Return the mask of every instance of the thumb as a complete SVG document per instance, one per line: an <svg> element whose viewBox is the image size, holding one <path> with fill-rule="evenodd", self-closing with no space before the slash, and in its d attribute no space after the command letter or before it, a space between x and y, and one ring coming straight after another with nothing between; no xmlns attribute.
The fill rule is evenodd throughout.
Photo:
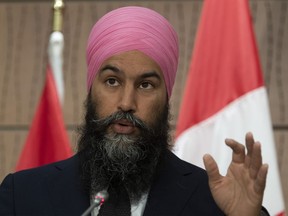
<svg viewBox="0 0 288 216"><path fill-rule="evenodd" d="M209 182L211 183L219 181L222 177L219 172L219 170L217 164L211 155L207 154L206 153L203 157L203 160L205 168L207 172L209 178Z"/></svg>

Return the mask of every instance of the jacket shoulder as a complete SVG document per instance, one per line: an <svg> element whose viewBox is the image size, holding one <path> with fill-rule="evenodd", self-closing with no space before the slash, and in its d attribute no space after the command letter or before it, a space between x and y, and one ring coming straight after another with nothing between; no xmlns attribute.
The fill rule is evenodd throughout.
<svg viewBox="0 0 288 216"><path fill-rule="evenodd" d="M67 159L36 168L20 171L13 174L10 174L5 178L0 187L0 215L11 215L15 214L30 215L80 215L89 205L89 196L83 188L79 177L78 158L77 155Z"/></svg>
<svg viewBox="0 0 288 216"><path fill-rule="evenodd" d="M64 169L77 166L78 160L78 156L76 155L67 159L52 163L35 168L28 169L19 171L13 174L14 178L28 178L37 176L41 175L45 176L49 176L54 173L57 173L57 171L60 171Z"/></svg>

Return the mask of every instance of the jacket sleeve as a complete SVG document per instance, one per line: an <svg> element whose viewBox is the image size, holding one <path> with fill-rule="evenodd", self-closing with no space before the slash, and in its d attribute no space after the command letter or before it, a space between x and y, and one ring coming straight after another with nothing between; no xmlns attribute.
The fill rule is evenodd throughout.
<svg viewBox="0 0 288 216"><path fill-rule="evenodd" d="M14 207L13 188L13 175L11 174L9 174L3 181L0 186L0 215L15 215L14 212Z"/></svg>

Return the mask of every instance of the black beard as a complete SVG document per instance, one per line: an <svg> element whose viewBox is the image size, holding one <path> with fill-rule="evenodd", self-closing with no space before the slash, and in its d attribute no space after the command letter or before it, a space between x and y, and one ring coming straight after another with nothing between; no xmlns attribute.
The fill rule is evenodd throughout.
<svg viewBox="0 0 288 216"><path fill-rule="evenodd" d="M121 187L125 187L128 192L131 202L138 202L143 194L148 192L153 180L153 177L162 158L170 147L169 142L169 124L168 122L169 108L168 102L165 107L154 114L154 124L149 127L142 121L129 112L118 112L104 119L97 118L97 104L92 103L91 95L89 94L86 101L86 110L85 123L80 130L80 139L78 145L78 149L80 161L80 172L85 187L91 195L109 187L118 192ZM107 127L114 121L122 118L127 119L140 129L140 134L136 137L127 135L115 134L107 134Z"/></svg>

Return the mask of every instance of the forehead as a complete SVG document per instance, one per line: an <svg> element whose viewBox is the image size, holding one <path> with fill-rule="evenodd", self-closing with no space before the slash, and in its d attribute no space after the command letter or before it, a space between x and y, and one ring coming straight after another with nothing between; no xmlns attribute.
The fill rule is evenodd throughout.
<svg viewBox="0 0 288 216"><path fill-rule="evenodd" d="M159 65L151 58L142 52L140 51L135 50L131 51L128 51L118 54L112 56L107 59L101 64L100 71L105 67L108 65L111 66L116 67L120 70L124 72L134 72L135 74L143 72L156 72L163 80L163 74L161 69Z"/></svg>

